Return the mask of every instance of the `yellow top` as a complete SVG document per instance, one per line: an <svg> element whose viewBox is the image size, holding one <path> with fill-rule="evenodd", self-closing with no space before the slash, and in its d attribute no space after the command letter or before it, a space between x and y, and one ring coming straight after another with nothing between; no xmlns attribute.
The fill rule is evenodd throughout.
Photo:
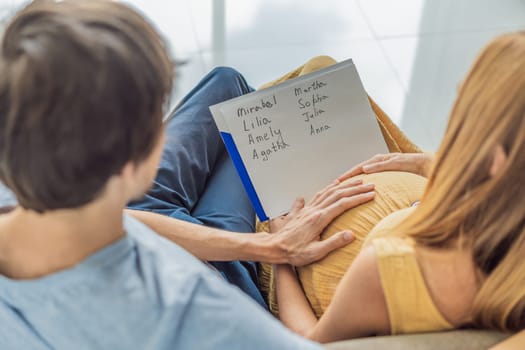
<svg viewBox="0 0 525 350"><path fill-rule="evenodd" d="M393 237L374 238L371 243L375 247L381 282L388 310L392 335L398 334L448 330L454 328L442 315L433 302L416 259L413 241L407 238Z"/></svg>

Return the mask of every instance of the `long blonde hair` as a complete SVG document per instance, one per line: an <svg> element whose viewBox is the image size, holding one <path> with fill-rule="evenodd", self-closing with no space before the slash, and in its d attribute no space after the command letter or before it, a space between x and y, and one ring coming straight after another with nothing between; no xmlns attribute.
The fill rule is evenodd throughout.
<svg viewBox="0 0 525 350"><path fill-rule="evenodd" d="M484 328L514 331L525 328L525 31L500 36L493 41L481 52L461 86L451 114L445 135L437 154L421 204L408 219L394 231L409 235L419 244L437 247L449 246L458 242L472 250L472 256L475 266L486 276L473 303L472 318L474 325ZM504 165L494 176L489 175L496 148L502 146L508 158Z"/></svg>

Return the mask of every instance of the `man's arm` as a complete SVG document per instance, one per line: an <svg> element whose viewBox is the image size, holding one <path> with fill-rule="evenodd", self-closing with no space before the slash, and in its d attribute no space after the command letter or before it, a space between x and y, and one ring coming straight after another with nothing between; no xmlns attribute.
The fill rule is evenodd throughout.
<svg viewBox="0 0 525 350"><path fill-rule="evenodd" d="M330 252L349 243L351 239L347 232L342 232L320 242L320 235L323 229L336 217L345 211L373 199L374 195L373 185L363 185L359 180L346 183L334 182L316 194L307 205L301 200L296 201L289 215L285 225L273 234L264 232L251 234L235 233L186 222L158 214L143 211L127 210L127 212L161 235L178 244L202 260L215 261L249 260L279 264L287 263L297 266L305 265L323 258Z"/></svg>
<svg viewBox="0 0 525 350"><path fill-rule="evenodd" d="M263 232L250 234L231 232L188 222L152 212L127 209L126 212L145 224L153 230L168 239L176 243L190 252L201 260L216 261L248 260L269 262L278 261L282 262L286 261L286 251L280 247L277 239L270 234Z"/></svg>

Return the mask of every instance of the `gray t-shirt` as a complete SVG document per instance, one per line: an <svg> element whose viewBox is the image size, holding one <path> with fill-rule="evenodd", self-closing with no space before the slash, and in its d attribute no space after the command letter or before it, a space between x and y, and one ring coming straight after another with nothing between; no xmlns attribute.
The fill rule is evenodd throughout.
<svg viewBox="0 0 525 350"><path fill-rule="evenodd" d="M127 234L124 238L92 255L75 267L34 280L12 280L0 275L0 349L179 349L319 349L319 345L306 340L285 329L280 323L235 287L222 280L217 274L182 248L158 235L137 220L126 216L124 221Z"/></svg>

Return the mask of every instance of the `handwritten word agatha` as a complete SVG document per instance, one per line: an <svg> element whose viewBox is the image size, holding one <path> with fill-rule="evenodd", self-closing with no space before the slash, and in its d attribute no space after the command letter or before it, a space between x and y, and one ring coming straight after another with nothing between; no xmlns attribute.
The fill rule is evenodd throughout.
<svg viewBox="0 0 525 350"><path fill-rule="evenodd" d="M279 134L275 140L260 149L254 148L252 154L252 159L254 160L256 159L264 161L268 161L271 155L280 151L287 149L290 145L285 142L282 134Z"/></svg>

